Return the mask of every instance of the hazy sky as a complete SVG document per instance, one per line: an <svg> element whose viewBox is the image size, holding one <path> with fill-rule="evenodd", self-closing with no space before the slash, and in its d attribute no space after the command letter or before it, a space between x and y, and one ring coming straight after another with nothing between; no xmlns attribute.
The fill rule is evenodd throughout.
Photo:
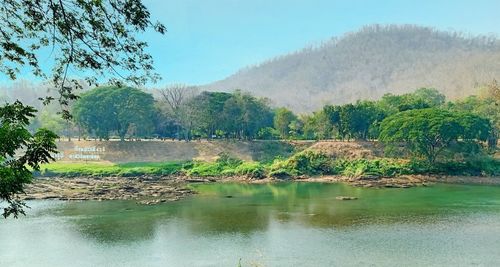
<svg viewBox="0 0 500 267"><path fill-rule="evenodd" d="M398 0L304 0L144 0L145 4L149 7L154 18L167 25L168 33L164 36L146 33L145 38L150 44L150 52L155 59L155 68L164 77L159 85L177 82L192 84L202 84L222 79L243 67L261 62L269 58L297 50L307 45L314 44L351 31L355 31L364 25L378 23L416 24L434 27L445 30L451 29L474 34L500 34L500 0L414 0L410 1ZM5 77L0 77L0 81L5 81Z"/></svg>
<svg viewBox="0 0 500 267"><path fill-rule="evenodd" d="M242 67L258 63L272 57L299 49L309 44L313 44L358 29L364 25L378 23L418 24L446 30L452 29L469 33L500 34L500 0L415 0L409 1L397 0L220 0L147 0L145 2L151 9L153 16L166 24L169 32L163 37L148 35L152 53L156 61L156 68L163 77L161 83L178 82L201 84L221 79L235 72Z"/></svg>

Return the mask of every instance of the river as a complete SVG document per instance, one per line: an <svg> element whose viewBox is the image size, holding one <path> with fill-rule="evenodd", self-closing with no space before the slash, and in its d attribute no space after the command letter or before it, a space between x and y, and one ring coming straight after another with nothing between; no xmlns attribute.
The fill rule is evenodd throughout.
<svg viewBox="0 0 500 267"><path fill-rule="evenodd" d="M130 201L95 201L75 202L53 201L31 201L27 217L0 221L0 266L234 266L313 266L466 266L470 265L500 266L500 186L437 185L404 189L357 188L342 184L288 183L254 185L246 184L214 184L192 185L199 194L180 201L152 206L143 206ZM359 199L346 201L336 200L336 196L351 196Z"/></svg>

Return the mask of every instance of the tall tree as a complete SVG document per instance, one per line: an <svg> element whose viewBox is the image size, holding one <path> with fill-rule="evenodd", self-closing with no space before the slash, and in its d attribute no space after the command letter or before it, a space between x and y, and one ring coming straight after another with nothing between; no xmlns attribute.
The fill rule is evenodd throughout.
<svg viewBox="0 0 500 267"><path fill-rule="evenodd" d="M290 128L289 126L292 121L297 120L297 118L293 112L285 108L277 108L275 112L274 121L274 125L275 129L279 131L281 136L281 138L285 139L289 137Z"/></svg>
<svg viewBox="0 0 500 267"><path fill-rule="evenodd" d="M163 101L166 105L167 115L173 118L176 125L177 130L176 132L177 138L181 139L181 130L189 127L192 123L190 120L189 112L187 109L187 105L192 98L198 94L198 89L195 87L182 85L174 85L165 88L159 89L159 91Z"/></svg>
<svg viewBox="0 0 500 267"><path fill-rule="evenodd" d="M225 102L233 96L229 93L221 92L202 92L202 93L193 98L189 103L189 106L193 113L192 116L194 120L194 123L199 131L203 133L209 139L216 134L216 130L220 129L222 122L223 117L222 116L224 108Z"/></svg>
<svg viewBox="0 0 500 267"><path fill-rule="evenodd" d="M94 132L98 138L108 138L111 132L115 132L123 141L128 133L131 136L145 136L153 131L154 126L153 124L155 108L153 96L138 89L127 87L100 87L85 93L81 97L75 104L73 108L73 112L76 122L91 133Z"/></svg>

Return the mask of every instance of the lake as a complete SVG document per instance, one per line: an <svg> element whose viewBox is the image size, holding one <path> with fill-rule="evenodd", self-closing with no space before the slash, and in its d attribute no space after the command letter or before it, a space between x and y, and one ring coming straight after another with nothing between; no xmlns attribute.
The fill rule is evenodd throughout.
<svg viewBox="0 0 500 267"><path fill-rule="evenodd" d="M438 185L405 189L389 189L357 188L342 184L296 183L263 184L259 185L241 184L213 184L192 185L200 193L181 201L153 206L143 206L131 201L88 201L84 202L40 201L29 202L28 216L17 219L0 220L0 266L234 266L313 266L462 266L467 265L500 266L500 187L457 185ZM336 196L353 196L359 199L346 201L337 200Z"/></svg>

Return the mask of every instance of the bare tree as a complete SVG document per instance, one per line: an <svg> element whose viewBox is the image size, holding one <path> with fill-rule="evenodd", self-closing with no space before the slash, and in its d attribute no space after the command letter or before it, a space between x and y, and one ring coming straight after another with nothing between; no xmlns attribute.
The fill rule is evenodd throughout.
<svg viewBox="0 0 500 267"><path fill-rule="evenodd" d="M185 102L197 94L197 88L193 86L188 86L181 84L177 84L165 88L159 89L159 91L164 101L169 105L170 109L174 112L178 111Z"/></svg>
<svg viewBox="0 0 500 267"><path fill-rule="evenodd" d="M190 127L191 123L189 114L190 114L187 105L190 99L197 95L199 91L197 87L192 86L188 86L181 84L176 84L158 90L164 102L167 104L168 112L174 119L175 123L177 126L177 138L181 140L181 128L185 129L184 130L184 137L187 141L189 139L188 132L190 131Z"/></svg>

